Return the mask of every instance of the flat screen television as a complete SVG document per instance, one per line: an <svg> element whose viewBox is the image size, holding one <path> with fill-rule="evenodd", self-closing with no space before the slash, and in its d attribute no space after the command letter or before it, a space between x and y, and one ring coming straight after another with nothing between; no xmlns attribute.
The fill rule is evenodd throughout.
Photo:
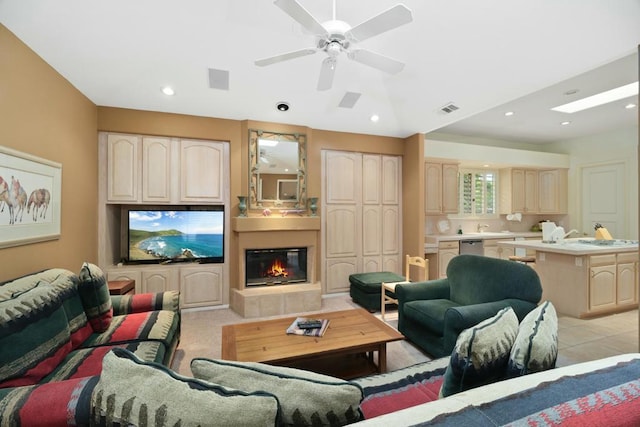
<svg viewBox="0 0 640 427"><path fill-rule="evenodd" d="M224 206L208 206L206 207L186 207L180 210L174 208L134 209L128 209L127 233L128 237L127 262L131 264L181 262L224 263Z"/></svg>

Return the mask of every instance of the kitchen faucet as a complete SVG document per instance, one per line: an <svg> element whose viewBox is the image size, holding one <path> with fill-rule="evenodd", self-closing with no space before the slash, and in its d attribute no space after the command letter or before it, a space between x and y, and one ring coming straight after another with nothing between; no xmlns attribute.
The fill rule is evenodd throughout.
<svg viewBox="0 0 640 427"><path fill-rule="evenodd" d="M485 228L489 228L489 225L487 224L482 224L478 223L477 227L477 231L481 233L483 232Z"/></svg>

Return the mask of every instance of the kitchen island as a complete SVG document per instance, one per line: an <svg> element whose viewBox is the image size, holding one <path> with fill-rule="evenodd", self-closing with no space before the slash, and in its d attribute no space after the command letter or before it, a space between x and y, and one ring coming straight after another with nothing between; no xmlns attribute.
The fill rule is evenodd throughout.
<svg viewBox="0 0 640 427"><path fill-rule="evenodd" d="M581 239L567 239L558 243L548 243L541 240L509 241L497 243L504 248L523 248L537 251L535 268L540 277L543 289L542 299L551 301L558 312L574 317L583 318L630 310L638 307L638 241L621 240L607 241L579 238Z"/></svg>

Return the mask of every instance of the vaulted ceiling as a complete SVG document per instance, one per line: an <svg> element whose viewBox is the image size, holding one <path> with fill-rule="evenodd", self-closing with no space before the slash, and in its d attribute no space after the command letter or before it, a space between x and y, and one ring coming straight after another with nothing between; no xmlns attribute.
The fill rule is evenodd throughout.
<svg viewBox="0 0 640 427"><path fill-rule="evenodd" d="M543 142L573 137L578 125L558 131L556 116L549 117L548 106L568 97L562 94L578 85L578 97L637 78L637 48L640 41L640 2L636 0L450 0L444 1L402 0L412 13L413 22L363 41L358 46L406 63L404 69L394 76L351 60L343 53L339 54L332 89L318 92L316 86L325 51L264 67L254 65L257 59L314 46L316 38L269 0L135 0L88 1L0 0L0 22L18 37L97 105L236 119L248 119L305 125L313 128L401 137L435 131L493 134L504 139ZM353 26L393 6L398 0L337 0L336 18ZM332 20L332 0L298 0L320 22ZM228 71L228 90L210 88L208 69ZM603 110L583 119L590 125L588 132L598 132L597 121L605 122ZM352 109L338 106L347 91L361 94ZM509 124L504 124L504 108L521 110ZM453 102L459 109L452 113L443 113L440 107ZM284 100L291 106L288 112L277 111L275 104ZM174 87L175 96L166 96L160 91L165 84ZM547 130L537 119L554 122ZM627 123L637 125L637 111ZM381 118L375 123L369 119L373 113ZM610 71L599 68L611 63ZM594 77L579 76L594 71Z"/></svg>

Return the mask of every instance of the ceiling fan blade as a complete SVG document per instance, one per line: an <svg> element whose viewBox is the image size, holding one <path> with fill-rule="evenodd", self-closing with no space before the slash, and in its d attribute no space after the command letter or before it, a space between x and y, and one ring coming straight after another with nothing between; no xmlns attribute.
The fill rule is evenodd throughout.
<svg viewBox="0 0 640 427"><path fill-rule="evenodd" d="M312 48L308 48L300 50L286 53L258 60L253 63L258 66L265 66L280 62L289 60L304 56L310 55L316 53L317 50Z"/></svg>
<svg viewBox="0 0 640 427"><path fill-rule="evenodd" d="M336 62L335 58L327 57L322 63L320 74L318 82L317 90L322 91L330 89L332 86L336 66L337 62Z"/></svg>
<svg viewBox="0 0 640 427"><path fill-rule="evenodd" d="M363 49L359 49L357 50L353 50L348 53L348 57L353 60L385 72L391 74L395 74L401 71L404 67L404 63L397 61L393 59L371 51Z"/></svg>
<svg viewBox="0 0 640 427"><path fill-rule="evenodd" d="M412 21L412 11L402 4L399 4L387 10L352 28L345 34L348 39L352 41L362 41L408 23Z"/></svg>
<svg viewBox="0 0 640 427"><path fill-rule="evenodd" d="M316 35L327 35L327 31L306 9L295 0L275 0L273 3L281 9L310 32Z"/></svg>

